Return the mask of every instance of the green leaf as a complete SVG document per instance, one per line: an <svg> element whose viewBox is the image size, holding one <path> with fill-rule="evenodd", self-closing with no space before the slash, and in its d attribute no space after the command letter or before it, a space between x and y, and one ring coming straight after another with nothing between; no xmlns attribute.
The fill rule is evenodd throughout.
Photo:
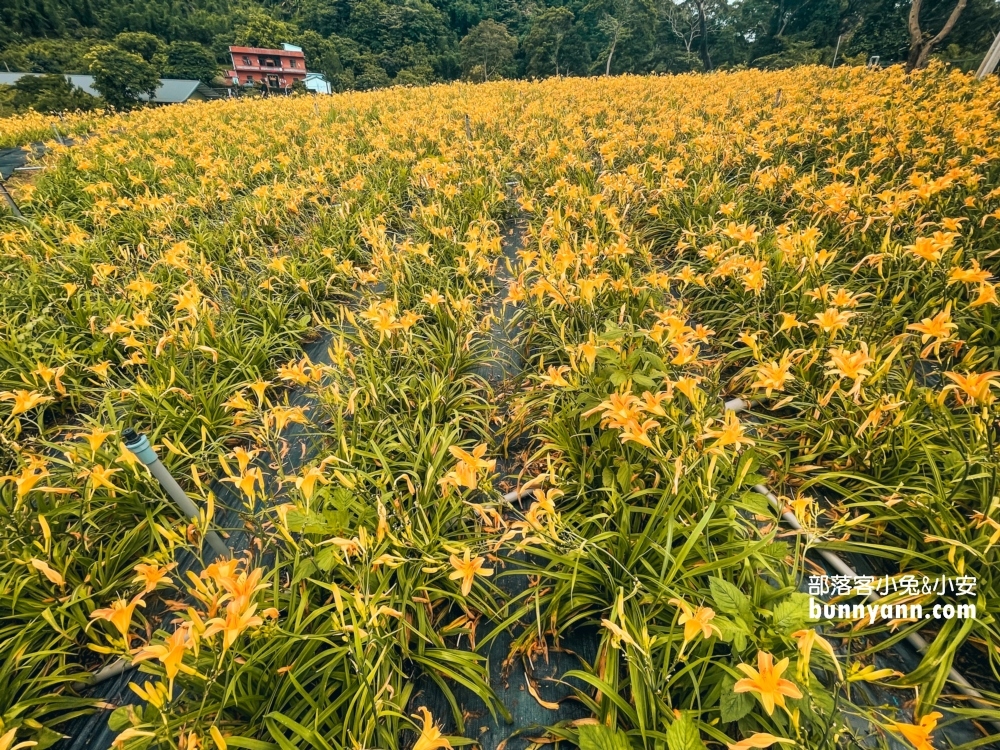
<svg viewBox="0 0 1000 750"><path fill-rule="evenodd" d="M623 462L619 467L617 474L617 479L618 487L624 492L628 492L631 486L632 474L632 466L627 462Z"/></svg>
<svg viewBox="0 0 1000 750"><path fill-rule="evenodd" d="M721 713L720 718L723 723L735 722L741 719L753 710L755 700L747 693L735 693L733 689L736 683L730 676L723 680L721 687L722 691L720 705Z"/></svg>
<svg viewBox="0 0 1000 750"><path fill-rule="evenodd" d="M609 379L611 383L615 386L619 386L630 378L630 373L623 371L619 370L612 373Z"/></svg>
<svg viewBox="0 0 1000 750"><path fill-rule="evenodd" d="M315 561L307 558L298 562L294 569L291 583L294 585L316 573L318 569Z"/></svg>
<svg viewBox="0 0 1000 750"><path fill-rule="evenodd" d="M130 717L133 711L132 706L127 705L116 708L110 715L108 721L109 728L116 732L120 732L131 725Z"/></svg>
<svg viewBox="0 0 1000 750"><path fill-rule="evenodd" d="M330 525L325 517L319 514L302 509L290 511L286 516L288 528L292 533L303 533L326 534L330 533Z"/></svg>
<svg viewBox="0 0 1000 750"><path fill-rule="evenodd" d="M752 512L758 514L766 514L771 506L766 497L758 493L751 491L743 492L737 504L746 508Z"/></svg>
<svg viewBox="0 0 1000 750"><path fill-rule="evenodd" d="M722 642L731 643L735 651L742 651L746 648L748 638L751 633L742 619L734 621L724 617L716 617L713 621L720 629Z"/></svg>
<svg viewBox="0 0 1000 750"><path fill-rule="evenodd" d="M670 369L663 359L654 353L645 351L641 351L641 358L647 363L652 365L655 369L665 373L670 371Z"/></svg>
<svg viewBox="0 0 1000 750"><path fill-rule="evenodd" d="M721 578L711 577L709 582L712 598L718 610L725 613L745 615L746 619L750 620L750 599L733 584Z"/></svg>
<svg viewBox="0 0 1000 750"><path fill-rule="evenodd" d="M788 634L802 628L809 616L808 605L809 597L802 593L796 592L775 606L772 615L772 625L779 633Z"/></svg>
<svg viewBox="0 0 1000 750"><path fill-rule="evenodd" d="M704 750L705 746L701 739L695 722L686 714L682 714L680 718L676 719L667 729L666 733L668 750Z"/></svg>
<svg viewBox="0 0 1000 750"><path fill-rule="evenodd" d="M657 384L653 379L645 375L638 373L634 373L632 377L634 383L635 383L641 387L648 389L654 389Z"/></svg>
<svg viewBox="0 0 1000 750"><path fill-rule="evenodd" d="M600 412L589 415L589 417L585 417L581 416L580 421L580 429L585 430L595 426L599 423L602 418Z"/></svg>
<svg viewBox="0 0 1000 750"><path fill-rule="evenodd" d="M786 542L778 541L767 545L760 550L761 555L777 560L782 560L791 553L791 546Z"/></svg>
<svg viewBox="0 0 1000 750"><path fill-rule="evenodd" d="M46 750L51 747L65 737L61 733L47 727L43 727L37 731L33 737L34 741L38 743L34 746L34 750Z"/></svg>
<svg viewBox="0 0 1000 750"><path fill-rule="evenodd" d="M334 568L340 560L338 553L338 549L331 545L322 548L314 557L315 564L321 571L328 572Z"/></svg>
<svg viewBox="0 0 1000 750"><path fill-rule="evenodd" d="M619 730L608 727L602 724L596 725L585 725L580 727L578 743L580 750L632 750L630 741L625 733Z"/></svg>

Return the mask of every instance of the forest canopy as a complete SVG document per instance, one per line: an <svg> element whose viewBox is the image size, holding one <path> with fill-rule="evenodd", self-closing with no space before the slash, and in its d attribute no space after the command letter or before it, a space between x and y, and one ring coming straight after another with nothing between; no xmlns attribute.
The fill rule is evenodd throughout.
<svg viewBox="0 0 1000 750"><path fill-rule="evenodd" d="M377 88L395 84L421 84L447 80L636 73L669 73L739 67L782 68L800 64L864 63L876 55L882 64L942 58L965 69L975 68L1000 26L1000 2L993 0L572 0L551 4L512 0L265 0L255 3L227 0L8 0L0 6L0 69L41 73L94 73L94 48L124 50L115 59L130 60L148 77L149 70L135 61L136 54L160 77L198 78L208 83L226 68L231 43L271 46L286 42L303 46L310 70L324 73L337 90ZM913 3L917 3L917 32L910 23ZM928 45L946 27L946 35Z"/></svg>

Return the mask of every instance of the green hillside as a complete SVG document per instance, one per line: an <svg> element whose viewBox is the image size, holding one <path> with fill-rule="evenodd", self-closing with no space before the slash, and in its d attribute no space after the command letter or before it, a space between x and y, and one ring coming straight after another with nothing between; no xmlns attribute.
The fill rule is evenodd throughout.
<svg viewBox="0 0 1000 750"><path fill-rule="evenodd" d="M310 68L325 73L338 90L375 88L402 83L420 84L462 78L529 77L685 71L740 66L780 68L803 63L831 64L840 39L839 58L861 62L876 54L882 64L906 60L911 43L906 21L911 3L898 0L574 0L552 5L525 0L288 0L253 3L224 0L7 0L0 4L0 70L89 73L87 53L99 44L116 43L146 58L161 76L210 78L227 63L226 47L234 43L270 45L291 41L304 47ZM1000 26L1000 5L994 0L968 0L955 26L934 52L966 69L975 66ZM919 19L926 39L941 29L955 5L954 0L924 0ZM156 35L154 46L133 31Z"/></svg>

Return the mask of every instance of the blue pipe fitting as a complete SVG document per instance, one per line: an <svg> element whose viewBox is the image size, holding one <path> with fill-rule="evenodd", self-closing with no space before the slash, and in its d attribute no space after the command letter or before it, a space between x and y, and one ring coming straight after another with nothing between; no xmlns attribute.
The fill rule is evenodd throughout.
<svg viewBox="0 0 1000 750"><path fill-rule="evenodd" d="M140 435L130 428L126 428L122 433L124 447L136 456L145 466L149 466L156 462L158 458L149 441L145 435Z"/></svg>

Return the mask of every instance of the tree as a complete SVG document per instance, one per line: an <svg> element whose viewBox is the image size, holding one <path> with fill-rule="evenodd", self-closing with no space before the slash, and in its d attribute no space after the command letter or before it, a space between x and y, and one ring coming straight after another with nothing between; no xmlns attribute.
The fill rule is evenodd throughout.
<svg viewBox="0 0 1000 750"><path fill-rule="evenodd" d="M908 28L910 40L909 54L907 60L907 70L924 67L930 54L937 45L952 31L967 3L967 0L958 0L954 8L941 28L934 36L926 39L920 25L920 16L922 0L911 0L911 4L908 19Z"/></svg>
<svg viewBox="0 0 1000 750"><path fill-rule="evenodd" d="M427 64L433 69L436 77L444 78L455 77L458 72L455 39L448 27L448 18L429 0L351 0L351 16L347 34L356 41L361 49L375 56L378 65L391 77L406 68L417 68ZM360 68L355 67L355 75L364 75Z"/></svg>
<svg viewBox="0 0 1000 750"><path fill-rule="evenodd" d="M575 28L575 16L568 7L552 7L540 11L533 17L531 27L523 42L527 63L526 69L529 75L544 75L552 72L557 75L573 71L574 63L578 69L584 61L589 61L589 52L585 42Z"/></svg>
<svg viewBox="0 0 1000 750"><path fill-rule="evenodd" d="M369 90L387 87L391 84L390 78L384 69L377 65L371 64L367 64L355 78L354 85L359 90Z"/></svg>
<svg viewBox="0 0 1000 750"><path fill-rule="evenodd" d="M153 62L155 57L163 52L165 48L163 42L155 35L145 32L122 32L115 36L113 43L119 48L128 52L139 55L142 59L149 63Z"/></svg>
<svg viewBox="0 0 1000 750"><path fill-rule="evenodd" d="M40 73L87 73L88 67L84 57L94 43L92 40L77 41L64 39L58 40L42 39L12 46L0 52L0 69Z"/></svg>
<svg viewBox="0 0 1000 750"><path fill-rule="evenodd" d="M691 53L694 42L698 37L700 32L698 15L692 4L685 0L679 3L667 0L664 10L664 15L667 25L674 36L682 42L687 53Z"/></svg>
<svg viewBox="0 0 1000 750"><path fill-rule="evenodd" d="M463 74L468 78L477 78L481 75L483 82L494 78L501 77L510 72L517 47L517 41L509 32L506 26L488 18L476 25L460 42L460 55Z"/></svg>
<svg viewBox="0 0 1000 750"><path fill-rule="evenodd" d="M593 0L584 10L592 15L596 12L601 13L596 27L603 33L606 40L606 52L602 55L604 59L604 75L610 75L612 63L617 52L625 52L625 65L628 66L630 51L632 66L638 61L636 52L640 59L648 54L648 47L653 38L653 29L656 19L656 7L645 0Z"/></svg>
<svg viewBox="0 0 1000 750"><path fill-rule="evenodd" d="M299 33L294 39L294 43L302 48L308 70L323 73L327 80L331 81L343 72L343 66L334 43L313 30L307 30Z"/></svg>
<svg viewBox="0 0 1000 750"><path fill-rule="evenodd" d="M606 76L610 76L610 72L612 60L614 53L619 41L624 34L628 33L628 29L625 22L621 17L605 14L599 23L599 28L609 37L609 45L604 74Z"/></svg>
<svg viewBox="0 0 1000 750"><path fill-rule="evenodd" d="M709 8L709 0L665 0L665 9L663 14L672 35L682 42L688 55L692 54L692 49L697 41L698 47L698 54L704 70L711 70L713 66L709 50L709 33L719 28L718 8Z"/></svg>
<svg viewBox="0 0 1000 750"><path fill-rule="evenodd" d="M424 63L401 69L392 81L393 85L411 85L420 86L428 84L434 80L434 70L428 64Z"/></svg>
<svg viewBox="0 0 1000 750"><path fill-rule="evenodd" d="M277 20L261 10L253 9L246 17L245 21L236 27L234 38L234 43L239 46L258 47L276 49L283 43L289 42L298 32L297 28L292 24Z"/></svg>
<svg viewBox="0 0 1000 750"><path fill-rule="evenodd" d="M218 73L219 66L214 56L202 45L196 42L184 41L175 41L168 46L162 60L161 68L163 77L192 80L200 80L208 85Z"/></svg>
<svg viewBox="0 0 1000 750"><path fill-rule="evenodd" d="M705 0L692 0L696 8L698 21L698 35L700 39L699 53L705 70L708 71L712 70L712 61L709 53L708 40L708 33L709 25L706 10L706 5Z"/></svg>
<svg viewBox="0 0 1000 750"><path fill-rule="evenodd" d="M10 89L9 95L5 97L7 105L15 112L24 112L28 110L51 114L66 111L91 110L99 106L100 100L73 85L61 74L36 75L23 76L13 86L5 87Z"/></svg>
<svg viewBox="0 0 1000 750"><path fill-rule="evenodd" d="M87 55L90 71L94 78L94 88L100 92L108 106L117 110L127 110L136 106L144 98L152 99L159 84L159 77L154 66L135 53L124 50L115 45L96 45Z"/></svg>

